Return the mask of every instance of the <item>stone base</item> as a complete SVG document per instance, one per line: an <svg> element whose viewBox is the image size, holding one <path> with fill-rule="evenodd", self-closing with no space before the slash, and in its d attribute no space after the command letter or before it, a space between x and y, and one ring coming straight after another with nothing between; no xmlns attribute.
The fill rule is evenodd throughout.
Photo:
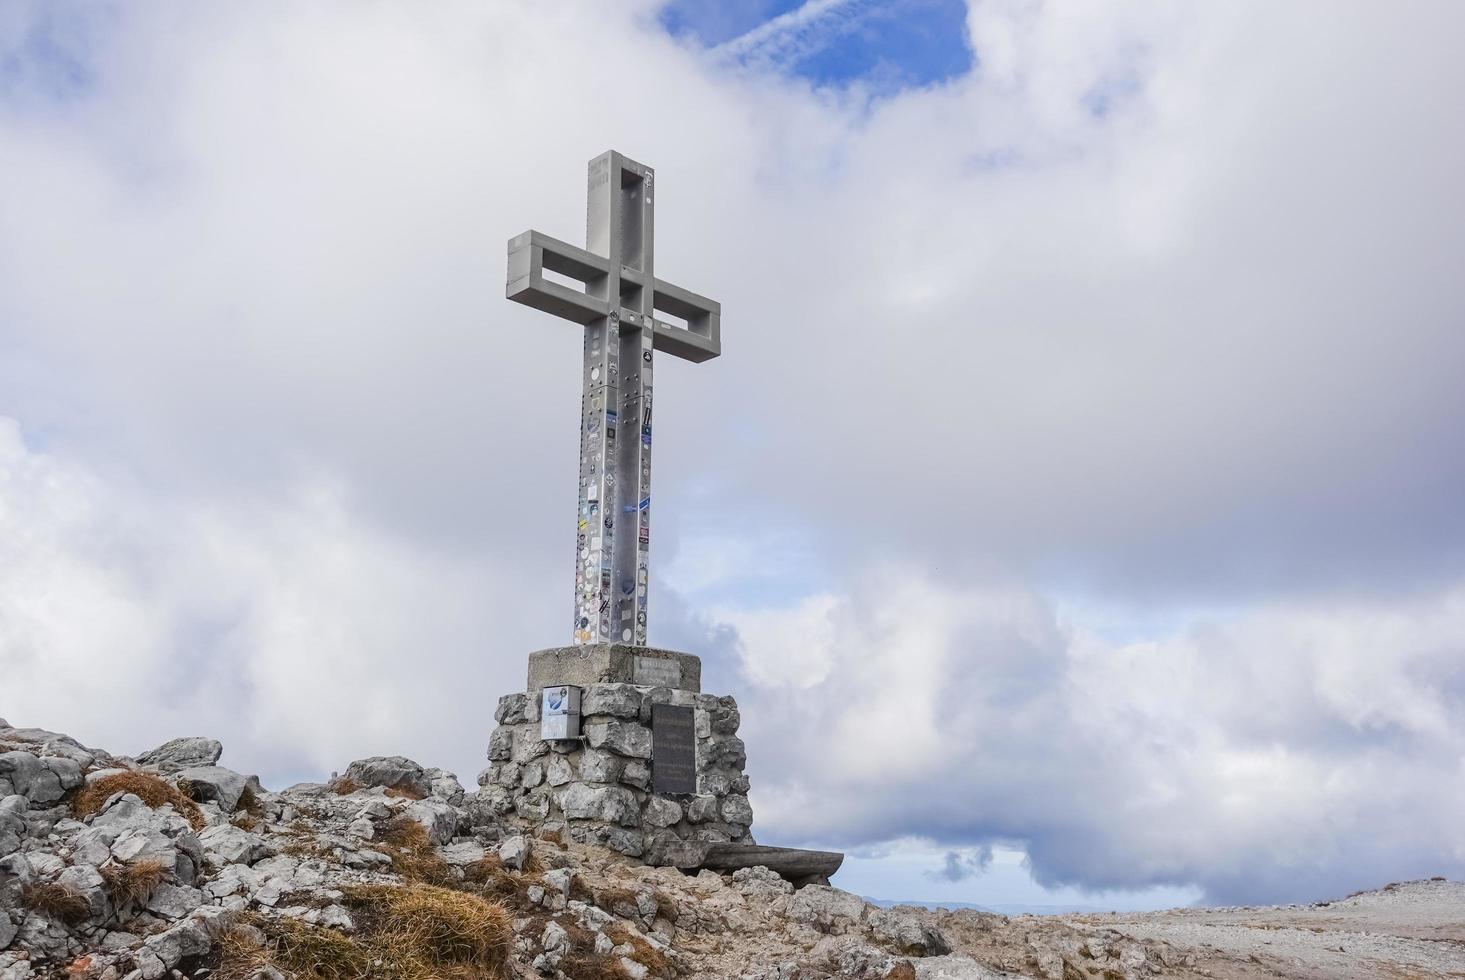
<svg viewBox="0 0 1465 980"><path fill-rule="evenodd" d="M487 817L528 830L559 829L571 840L599 844L651 863L666 864L680 842L753 844L745 747L736 734L741 718L734 699L700 693L700 661L691 655L614 645L541 651L530 656L530 691L502 696L494 716L498 724L489 741L489 766L477 777L481 790L474 805ZM652 792L652 707L658 703L692 707L696 792L683 795ZM540 738L540 689L561 684L581 686L581 739L545 741ZM648 658L678 667L683 688L587 679L633 671L636 658Z"/></svg>
<svg viewBox="0 0 1465 980"><path fill-rule="evenodd" d="M696 693L700 691L700 659L693 655L667 650L618 644L594 644L544 649L529 655L527 689L532 694L546 687L561 685L573 685L585 688L598 684L631 684L648 688L663 687Z"/></svg>

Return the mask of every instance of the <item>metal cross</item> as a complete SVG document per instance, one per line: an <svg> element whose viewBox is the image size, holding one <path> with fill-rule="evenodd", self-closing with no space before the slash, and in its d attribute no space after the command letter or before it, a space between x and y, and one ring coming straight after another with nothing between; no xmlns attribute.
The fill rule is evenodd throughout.
<svg viewBox="0 0 1465 980"><path fill-rule="evenodd" d="M653 276L653 170L610 150L589 162L586 249L582 249L531 230L508 242L507 298L585 325L574 633L575 644L603 642L646 643L647 615L653 349L698 363L720 354L720 304ZM684 325L656 318L658 313L683 320Z"/></svg>

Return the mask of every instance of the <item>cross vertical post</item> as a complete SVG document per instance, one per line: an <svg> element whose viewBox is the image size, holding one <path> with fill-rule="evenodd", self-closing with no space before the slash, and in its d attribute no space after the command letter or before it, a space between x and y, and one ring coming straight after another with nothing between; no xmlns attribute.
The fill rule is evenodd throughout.
<svg viewBox="0 0 1465 980"><path fill-rule="evenodd" d="M653 391L653 350L661 349L688 360L702 361L720 354L720 304L655 278L653 265L654 243L653 170L611 150L589 162L586 248L582 250L532 231L510 239L507 298L585 325L578 509L574 635L575 644L614 642L646 645L649 578L650 485ZM580 292L544 275L545 270L583 284ZM685 327L655 318L658 311L683 319Z"/></svg>

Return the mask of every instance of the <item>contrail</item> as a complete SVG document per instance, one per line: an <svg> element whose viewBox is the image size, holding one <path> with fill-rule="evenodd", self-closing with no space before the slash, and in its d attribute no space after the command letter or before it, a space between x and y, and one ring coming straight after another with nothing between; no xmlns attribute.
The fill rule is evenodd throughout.
<svg viewBox="0 0 1465 980"><path fill-rule="evenodd" d="M802 6L772 19L739 36L714 47L712 55L741 60L757 55L759 60L772 60L792 46L805 50L822 46L822 36L809 37L809 32L832 17L848 12L848 8L868 5L866 0L808 0Z"/></svg>

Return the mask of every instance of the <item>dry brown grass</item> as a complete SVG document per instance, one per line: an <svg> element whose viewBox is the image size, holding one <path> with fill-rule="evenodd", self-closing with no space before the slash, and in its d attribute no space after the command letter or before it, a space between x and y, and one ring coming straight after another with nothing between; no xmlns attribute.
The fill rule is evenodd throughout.
<svg viewBox="0 0 1465 980"><path fill-rule="evenodd" d="M511 918L502 905L468 893L421 884L402 886L358 886L347 890L346 902L357 916L359 926L390 946L406 950L409 957L442 967L462 965L490 975L504 966L512 937Z"/></svg>
<svg viewBox="0 0 1465 980"><path fill-rule="evenodd" d="M458 883L451 867L440 857L422 825L408 816L398 815L383 824L378 839L391 859L394 871L408 881L443 887L450 887Z"/></svg>
<svg viewBox="0 0 1465 980"><path fill-rule="evenodd" d="M292 919L283 919L268 923L266 930L270 940L266 949L247 952L247 959L254 967L266 962L276 964L291 973L314 980L352 980L375 975L372 969L377 950L362 937L351 937L330 929L314 926ZM233 961L225 958L221 972L229 973L234 967Z"/></svg>
<svg viewBox="0 0 1465 980"><path fill-rule="evenodd" d="M269 963L270 957L262 941L263 933L255 927L242 923L227 923L213 934L213 954L218 964L210 975L211 980L246 980Z"/></svg>
<svg viewBox="0 0 1465 980"><path fill-rule="evenodd" d="M129 771L100 778L83 787L71 801L72 812L80 820L97 814L111 796L122 791L138 796L147 806L154 808L170 805L197 830L203 829L205 822L202 813L194 802L172 785L152 774L135 771Z"/></svg>
<svg viewBox="0 0 1465 980"><path fill-rule="evenodd" d="M616 945L629 944L634 951L630 958L648 969L653 976L662 977L671 977L675 972L670 962L663 952L655 947L644 937L632 931L617 921L606 926L604 932Z"/></svg>
<svg viewBox="0 0 1465 980"><path fill-rule="evenodd" d="M534 885L544 885L543 879L536 874L517 872L505 867L496 854L490 854L464 867L464 888L473 892L507 904L515 910L526 912L537 909L528 897L528 889Z"/></svg>
<svg viewBox="0 0 1465 980"><path fill-rule="evenodd" d="M384 794L389 797L401 799L420 800L425 798L424 794L409 782L404 781L383 788ZM327 788L338 795L347 795L368 788L357 780L349 776L339 776L328 783Z"/></svg>
<svg viewBox="0 0 1465 980"><path fill-rule="evenodd" d="M595 951L595 935L574 922L559 922L566 931L569 941L569 949L559 963L559 970L567 977L577 980L629 980L629 974L622 965L618 956L610 953L602 953ZM543 926L536 924L533 934L537 936L543 932ZM546 915L544 922L550 921Z"/></svg>
<svg viewBox="0 0 1465 980"><path fill-rule="evenodd" d="M572 874L569 884L568 898L585 902L594 905L594 893L583 877L577 874Z"/></svg>
<svg viewBox="0 0 1465 980"><path fill-rule="evenodd" d="M76 889L58 882L42 882L25 885L20 893L20 902L23 907L68 924L73 924L83 920L90 914L90 905L86 897Z"/></svg>
<svg viewBox="0 0 1465 980"><path fill-rule="evenodd" d="M636 892L623 887L611 885L594 891L592 904L603 910L624 918L631 918L639 915Z"/></svg>
<svg viewBox="0 0 1465 980"><path fill-rule="evenodd" d="M340 863L335 848L311 837L298 836L288 842L280 848L280 853L299 858L315 858L335 863Z"/></svg>
<svg viewBox="0 0 1465 980"><path fill-rule="evenodd" d="M680 911L674 899L665 893L654 888L651 892L657 908L657 915L671 922L675 923L679 917Z"/></svg>
<svg viewBox="0 0 1465 980"><path fill-rule="evenodd" d="M260 818L253 814L248 812L237 812L231 819L232 824L240 828L252 832L257 830L262 822Z"/></svg>
<svg viewBox="0 0 1465 980"><path fill-rule="evenodd" d="M236 806L236 814L241 816L247 815L257 822L265 817L265 808L251 785L247 785L241 793Z"/></svg>
<svg viewBox="0 0 1465 980"><path fill-rule="evenodd" d="M597 953L592 949L584 951L573 949L560 960L559 968L564 975L575 980L629 980L629 975L620 962L620 958L610 954Z"/></svg>
<svg viewBox="0 0 1465 980"><path fill-rule="evenodd" d="M346 776L341 776L332 780L327 784L327 788L338 795L348 795L364 788L364 785L353 778Z"/></svg>
<svg viewBox="0 0 1465 980"><path fill-rule="evenodd" d="M155 890L174 870L159 860L143 860L131 864L109 863L99 869L107 889L116 905L143 904L150 898Z"/></svg>
<svg viewBox="0 0 1465 980"><path fill-rule="evenodd" d="M263 951L247 941L234 942L225 938L219 977L239 977L267 962L307 980L347 980L375 976L406 980L487 980L504 977L512 934L510 917L502 907L473 895L421 884L398 886L360 886L348 890L345 898L358 927L352 936L286 918L264 924L270 940Z"/></svg>
<svg viewBox="0 0 1465 980"><path fill-rule="evenodd" d="M917 974L912 964L908 961L901 961L894 966L889 972L887 972L882 980L916 980Z"/></svg>

